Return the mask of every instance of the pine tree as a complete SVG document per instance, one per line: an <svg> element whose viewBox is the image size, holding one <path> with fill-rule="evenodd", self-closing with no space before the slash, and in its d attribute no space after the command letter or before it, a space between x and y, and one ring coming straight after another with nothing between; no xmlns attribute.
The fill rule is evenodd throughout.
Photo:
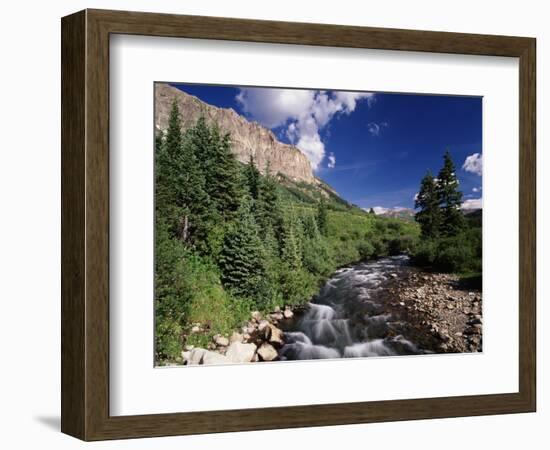
<svg viewBox="0 0 550 450"><path fill-rule="evenodd" d="M177 186L177 203L183 207L186 214L181 219L179 226L179 236L184 240L190 240L196 244L202 244L206 239L214 219L213 217L210 197L206 191L205 180L201 166L195 154L193 145L185 138L178 163ZM206 250L201 247L201 250Z"/></svg>
<svg viewBox="0 0 550 450"><path fill-rule="evenodd" d="M262 215L260 223L261 227L272 227L276 237L280 236L281 228L281 216L282 218L281 205L277 184L275 177L271 172L269 161L265 170L265 176L261 178L260 189L259 204L258 208Z"/></svg>
<svg viewBox="0 0 550 450"><path fill-rule="evenodd" d="M439 200L437 183L429 170L422 180L420 190L415 201L415 208L422 208L415 216L416 221L420 224L423 237L429 239L436 238L438 235L441 222L440 202Z"/></svg>
<svg viewBox="0 0 550 450"><path fill-rule="evenodd" d="M328 216L326 203L323 198L318 204L317 215L317 224L320 231L322 235L326 236L328 232Z"/></svg>
<svg viewBox="0 0 550 450"><path fill-rule="evenodd" d="M176 102L173 101L169 117L168 127L163 137L161 133L156 136L155 143L156 147L155 156L155 205L157 213L157 221L161 221L166 222L169 227L173 228L178 219L181 214L182 205L177 203L177 177L178 171L177 162L181 154L182 138L180 113Z"/></svg>
<svg viewBox="0 0 550 450"><path fill-rule="evenodd" d="M301 268L302 264L302 253L301 249L302 243L301 238L303 233L293 210L291 208L284 224L283 238L283 242L281 254L281 261L291 270L297 270Z"/></svg>
<svg viewBox="0 0 550 450"><path fill-rule="evenodd" d="M250 197L244 197L241 205L231 226L224 239L223 248L219 260L219 265L222 275L222 283L235 294L240 297L253 298L260 294L265 273L264 252L259 236L258 229L251 211L252 203Z"/></svg>
<svg viewBox="0 0 550 450"><path fill-rule="evenodd" d="M230 218L238 211L243 193L241 176L238 164L231 150L231 142L229 133L221 136L218 128L215 126L211 129L212 149L212 156L210 169L210 173L208 179L210 194L219 214L224 217Z"/></svg>
<svg viewBox="0 0 550 450"><path fill-rule="evenodd" d="M257 201L260 195L260 190L261 176L258 170L255 165L253 156L250 155L248 163L245 170L245 174L248 187L249 193L251 197L254 201Z"/></svg>
<svg viewBox="0 0 550 450"><path fill-rule="evenodd" d="M201 132L200 127L194 127L184 134L181 131L181 116L176 102L174 100L170 113L167 131L163 139L157 139L156 166L156 205L158 221L164 221L171 231L172 235L188 243L197 244L204 241L208 233L211 221L210 216L210 200L205 188L205 182L201 165L195 154L195 149L197 142L196 136Z"/></svg>
<svg viewBox="0 0 550 450"><path fill-rule="evenodd" d="M454 236L461 232L465 226L465 220L460 208L462 203L462 193L458 189L459 184L455 172L455 168L449 151L446 151L444 158L444 166L440 171L438 176L437 187L439 203L441 210L440 234L444 236Z"/></svg>
<svg viewBox="0 0 550 450"><path fill-rule="evenodd" d="M321 238L321 235L315 218L312 214L308 214L303 217L302 221L305 237L312 240L317 240Z"/></svg>
<svg viewBox="0 0 550 450"><path fill-rule="evenodd" d="M375 215L375 212L373 208L372 207L370 208L368 213L371 215Z"/></svg>

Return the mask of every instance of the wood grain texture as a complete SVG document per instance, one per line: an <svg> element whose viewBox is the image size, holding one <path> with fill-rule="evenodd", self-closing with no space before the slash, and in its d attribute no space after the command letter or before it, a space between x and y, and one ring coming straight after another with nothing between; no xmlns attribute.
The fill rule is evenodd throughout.
<svg viewBox="0 0 550 450"><path fill-rule="evenodd" d="M62 431L85 440L110 439L359 423L535 411L536 402L535 289L535 168L535 39L528 38L294 23L113 11L87 10L62 19L62 26L62 320ZM520 315L519 392L493 395L470 396L221 411L113 417L109 415L109 36L113 33L290 44L520 57L520 262Z"/></svg>
<svg viewBox="0 0 550 450"><path fill-rule="evenodd" d="M85 429L83 412L86 408L85 399L85 324L86 320L84 312L85 292L85 247L84 243L85 221L84 197L85 191L85 113L86 109L85 96L85 12L80 12L64 18L62 24L62 47L61 51L62 63L62 121L61 138L62 148L61 171L61 191L62 195L61 214L62 245L61 258L62 317L61 342L62 364L61 370L62 400L61 428L63 432L82 437Z"/></svg>

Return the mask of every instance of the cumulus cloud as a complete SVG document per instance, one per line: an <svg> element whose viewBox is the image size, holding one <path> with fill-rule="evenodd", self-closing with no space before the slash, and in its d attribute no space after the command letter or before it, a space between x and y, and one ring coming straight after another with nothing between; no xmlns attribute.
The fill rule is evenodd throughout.
<svg viewBox="0 0 550 450"><path fill-rule="evenodd" d="M482 198L477 198L479 199L469 199L464 201L461 206L461 210L465 210L482 209Z"/></svg>
<svg viewBox="0 0 550 450"><path fill-rule="evenodd" d="M464 163L462 167L463 170L476 174L480 176L482 175L482 170L483 166L482 155L479 153L474 153L466 158Z"/></svg>
<svg viewBox="0 0 550 450"><path fill-rule="evenodd" d="M329 169L333 169L334 168L336 163L336 159L334 153L331 152L328 157L328 165L327 165Z"/></svg>
<svg viewBox="0 0 550 450"><path fill-rule="evenodd" d="M372 136L379 136L384 128L386 128L390 125L386 122L382 122L378 123L374 122L370 122L367 126L368 131L369 131Z"/></svg>
<svg viewBox="0 0 550 450"><path fill-rule="evenodd" d="M236 98L245 112L252 118L268 128L284 127L287 138L308 157L313 169L316 170L325 157L325 147L319 132L338 114L351 114L355 109L358 102L364 99L371 105L375 98L373 93L355 92L331 92L311 90L286 89L251 88L242 88ZM331 163L329 158L329 167Z"/></svg>

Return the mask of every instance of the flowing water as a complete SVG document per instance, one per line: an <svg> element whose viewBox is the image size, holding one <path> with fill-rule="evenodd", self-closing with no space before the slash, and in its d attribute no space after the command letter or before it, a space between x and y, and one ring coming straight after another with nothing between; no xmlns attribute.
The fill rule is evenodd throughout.
<svg viewBox="0 0 550 450"><path fill-rule="evenodd" d="M387 296L382 295L384 282L392 278L399 278L412 269L408 266L408 256L394 256L360 264L338 270L325 284L316 298L309 303L303 315L298 315L284 327L285 335L285 344L278 353L282 360L296 360L358 357L387 356L423 353L415 344L394 332L395 323L389 311Z"/></svg>

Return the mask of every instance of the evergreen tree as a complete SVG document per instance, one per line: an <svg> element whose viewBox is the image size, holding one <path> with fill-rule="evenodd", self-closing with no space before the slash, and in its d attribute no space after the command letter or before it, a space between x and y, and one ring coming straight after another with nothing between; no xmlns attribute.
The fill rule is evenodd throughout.
<svg viewBox="0 0 550 450"><path fill-rule="evenodd" d="M246 179L250 196L256 202L259 198L260 194L260 190L261 176L258 170L255 165L253 156L250 155L248 163L245 170Z"/></svg>
<svg viewBox="0 0 550 450"><path fill-rule="evenodd" d="M314 240L320 239L321 237L317 223L315 218L312 214L308 214L303 217L302 221L304 233L306 238Z"/></svg>
<svg viewBox="0 0 550 450"><path fill-rule="evenodd" d="M444 158L444 166L440 171L438 177L437 188L439 203L441 210L440 234L444 236L454 236L461 232L465 227L465 220L460 208L462 203L462 193L458 189L459 184L455 172L455 168L449 151L446 151Z"/></svg>
<svg viewBox="0 0 550 450"><path fill-rule="evenodd" d="M297 270L301 268L302 258L302 253L301 248L302 244L301 239L301 230L293 210L290 210L288 217L286 219L284 226L282 251L281 252L281 261L291 270Z"/></svg>
<svg viewBox="0 0 550 450"><path fill-rule="evenodd" d="M281 234L281 219L282 215L281 208L281 203L277 186L277 182L275 176L271 173L270 164L268 161L265 172L265 176L261 178L258 210L261 212L261 216L260 225L263 227L272 227L276 238Z"/></svg>
<svg viewBox="0 0 550 450"><path fill-rule="evenodd" d="M252 203L250 197L244 197L241 205L231 226L224 239L222 251L219 260L219 266L221 271L223 284L237 296L249 298L254 298L260 293L265 272L263 247L259 237L258 230L251 211Z"/></svg>
<svg viewBox="0 0 550 450"><path fill-rule="evenodd" d="M157 148L156 155L156 207L158 215L157 226L161 221L166 224L174 236L186 242L197 244L203 242L207 236L210 225L210 200L205 188L205 182L201 166L195 154L196 136L200 131L200 127L193 128L183 135L181 131L181 118L177 103L173 102L169 118L168 127L164 138L156 139Z"/></svg>
<svg viewBox="0 0 550 450"><path fill-rule="evenodd" d="M369 210L369 214L371 215L375 215L375 212L373 208L371 207Z"/></svg>
<svg viewBox="0 0 550 450"><path fill-rule="evenodd" d="M241 176L238 164L231 150L231 142L229 133L221 136L218 128L215 125L211 130L213 157L211 161L210 172L208 179L210 193L219 214L225 217L231 217L235 214L239 207L243 193Z"/></svg>
<svg viewBox="0 0 550 450"><path fill-rule="evenodd" d="M420 190L415 201L415 208L422 208L415 216L416 221L420 224L423 238L431 239L438 237L441 220L440 203L439 199L437 183L429 170L422 180Z"/></svg>
<svg viewBox="0 0 550 450"><path fill-rule="evenodd" d="M168 127L163 137L160 132L157 136L155 140L156 149L155 154L155 205L157 213L157 227L159 222L165 223L173 230L178 220L182 213L182 205L177 203L177 178L178 172L177 163L178 159L181 155L182 133L180 128L181 122L179 110L176 102L173 101L169 117Z"/></svg>
<svg viewBox="0 0 550 450"><path fill-rule="evenodd" d="M182 240L190 240L196 244L201 244L206 240L213 221L211 202L210 198L206 190L204 175L198 159L195 154L193 145L186 139L184 139L180 156L177 166L177 204L182 206L184 212L184 216L180 220L178 227L178 234ZM199 245L200 249L204 251L206 249Z"/></svg>
<svg viewBox="0 0 550 450"><path fill-rule="evenodd" d="M317 215L317 224L320 231L322 235L326 236L328 232L328 216L326 203L323 198L318 204Z"/></svg>

